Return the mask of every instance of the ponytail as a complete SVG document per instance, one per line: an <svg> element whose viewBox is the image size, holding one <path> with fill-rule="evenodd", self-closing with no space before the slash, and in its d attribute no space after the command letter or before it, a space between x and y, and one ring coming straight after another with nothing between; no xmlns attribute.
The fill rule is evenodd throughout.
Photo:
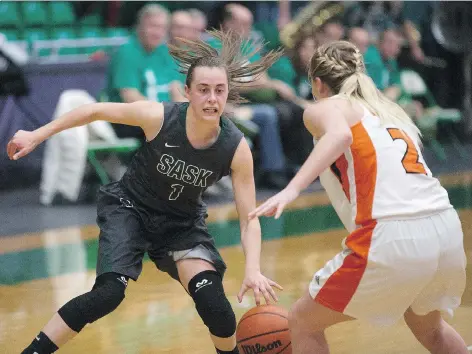
<svg viewBox="0 0 472 354"><path fill-rule="evenodd" d="M371 112L378 117L383 125L387 125L392 124L406 131L411 138L420 143L421 134L418 128L412 120L400 106L390 100L381 92L377 89L371 78L361 71L357 71L345 79L341 86L339 93L364 105Z"/></svg>

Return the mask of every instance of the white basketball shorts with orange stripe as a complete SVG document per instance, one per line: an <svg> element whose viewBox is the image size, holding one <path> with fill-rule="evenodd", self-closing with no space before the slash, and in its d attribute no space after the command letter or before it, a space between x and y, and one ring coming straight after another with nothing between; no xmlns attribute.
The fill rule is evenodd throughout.
<svg viewBox="0 0 472 354"><path fill-rule="evenodd" d="M463 235L460 221L455 209L449 209L427 217L396 221L377 221L356 230L345 239L343 251L338 254L314 275L309 287L309 291L314 300L329 308L355 318L379 325L391 325L398 321L409 307L418 315L424 315L434 310L439 310L452 316L455 309L459 306L465 287L465 275L466 259L463 244Z"/></svg>

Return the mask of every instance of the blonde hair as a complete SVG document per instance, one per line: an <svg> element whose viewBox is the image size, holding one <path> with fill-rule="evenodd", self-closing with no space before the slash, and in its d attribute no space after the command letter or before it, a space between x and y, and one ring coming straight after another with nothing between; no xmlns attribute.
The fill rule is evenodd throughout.
<svg viewBox="0 0 472 354"><path fill-rule="evenodd" d="M318 47L315 52L310 62L309 73L309 77L312 82L317 77L330 87L333 93L343 95L362 104L378 117L383 125L393 124L403 129L419 142L421 134L419 130L412 120L400 106L387 98L383 93L378 90L370 77L366 75L364 61L362 55L355 45L346 41L335 41Z"/></svg>
<svg viewBox="0 0 472 354"><path fill-rule="evenodd" d="M261 56L259 60L250 63L250 58L260 52L264 43L258 43L251 40L247 40L231 31L223 32L219 30L206 31L221 43L221 49L217 50L203 40L190 40L182 38L178 38L178 44L168 44L170 53L177 62L181 73L186 75L186 84L189 88L192 82L194 69L198 67L213 67L224 68L227 74L229 92L227 101L231 103L238 103L247 101L239 95L239 89L249 83L256 81L260 76L265 71L282 56L283 52L282 50L271 51Z"/></svg>

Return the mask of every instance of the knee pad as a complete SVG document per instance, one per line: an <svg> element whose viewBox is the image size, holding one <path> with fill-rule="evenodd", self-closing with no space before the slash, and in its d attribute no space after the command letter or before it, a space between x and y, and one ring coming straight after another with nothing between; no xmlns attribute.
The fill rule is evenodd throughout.
<svg viewBox="0 0 472 354"><path fill-rule="evenodd" d="M76 332L80 332L86 324L91 323L101 318L115 310L125 297L125 291L129 277L115 273L106 273L98 277L91 291L75 298L70 301L61 308L58 313L67 325Z"/></svg>
<svg viewBox="0 0 472 354"><path fill-rule="evenodd" d="M215 336L223 338L231 337L235 333L236 327L236 318L233 310L224 292L221 275L217 271L210 270L201 272L191 279L188 286L189 292L195 303L196 310L211 333Z"/></svg>

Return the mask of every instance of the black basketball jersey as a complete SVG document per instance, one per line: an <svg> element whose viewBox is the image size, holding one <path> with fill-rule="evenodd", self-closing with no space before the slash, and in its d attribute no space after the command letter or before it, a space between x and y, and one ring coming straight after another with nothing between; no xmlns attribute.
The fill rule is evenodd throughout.
<svg viewBox="0 0 472 354"><path fill-rule="evenodd" d="M206 206L202 200L202 192L211 185L229 173L234 154L243 136L240 130L227 118L221 116L220 125L221 129L218 137L214 144L204 149L196 149L189 142L186 132L186 118L188 103L164 103L164 119L162 127L156 138L144 144L136 153L128 169L122 179L122 184L135 200L157 211L185 216L191 216L206 213Z"/></svg>

